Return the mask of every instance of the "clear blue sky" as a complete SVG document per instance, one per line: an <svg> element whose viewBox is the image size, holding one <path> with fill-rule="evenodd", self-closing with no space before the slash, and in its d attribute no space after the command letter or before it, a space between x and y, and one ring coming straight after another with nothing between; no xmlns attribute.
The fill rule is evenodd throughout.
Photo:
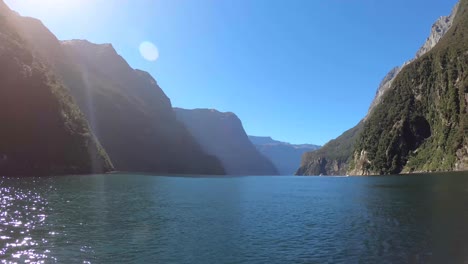
<svg viewBox="0 0 468 264"><path fill-rule="evenodd" d="M355 125L366 113L381 80L390 69L413 57L428 35L432 24L440 16L449 14L457 0L227 0L5 0L10 7L21 14L38 18L60 39L86 39L98 43L112 43L116 49L133 67L149 71L171 99L174 106L186 108L213 108L236 113L241 119L247 132L252 135L269 136L288 142L323 144ZM158 47L160 55L156 62L148 62L140 55L139 46L143 41L151 41Z"/></svg>

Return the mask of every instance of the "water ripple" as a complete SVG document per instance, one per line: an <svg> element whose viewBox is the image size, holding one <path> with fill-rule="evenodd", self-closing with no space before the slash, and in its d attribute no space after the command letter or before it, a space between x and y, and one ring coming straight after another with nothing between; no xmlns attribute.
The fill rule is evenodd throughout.
<svg viewBox="0 0 468 264"><path fill-rule="evenodd" d="M46 249L48 241L42 235L41 229L44 227L44 222L47 217L47 200L37 193L32 190L25 189L18 186L7 186L6 178L0 178L1 187L0 188L0 255L1 263L36 263L55 262L56 259L50 256L50 251ZM21 181L19 178L15 180Z"/></svg>
<svg viewBox="0 0 468 264"><path fill-rule="evenodd" d="M466 194L468 175L449 175L405 176L352 178L250 177L220 179L155 177L132 175L111 175L71 176L51 178L0 178L0 263L272 263L468 263L468 198Z"/></svg>

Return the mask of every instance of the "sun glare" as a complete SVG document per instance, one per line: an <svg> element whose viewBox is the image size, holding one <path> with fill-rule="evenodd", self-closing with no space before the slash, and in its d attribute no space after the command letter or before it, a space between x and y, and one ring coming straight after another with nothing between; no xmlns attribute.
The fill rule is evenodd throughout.
<svg viewBox="0 0 468 264"><path fill-rule="evenodd" d="M141 43L139 47L140 53L143 58L149 61L156 61L159 57L159 52L157 47L152 43L148 41L145 41Z"/></svg>

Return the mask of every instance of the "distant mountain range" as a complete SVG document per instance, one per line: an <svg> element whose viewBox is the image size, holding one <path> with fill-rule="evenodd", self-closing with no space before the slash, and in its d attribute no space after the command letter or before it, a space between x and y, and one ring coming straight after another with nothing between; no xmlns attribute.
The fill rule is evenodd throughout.
<svg viewBox="0 0 468 264"><path fill-rule="evenodd" d="M308 144L304 144L296 145L284 142L274 140L270 137L249 136L250 141L252 142L261 153L271 160L278 170L281 175L293 175L296 171L299 164L300 164L302 155L307 152L316 150L321 147L317 145Z"/></svg>
<svg viewBox="0 0 468 264"><path fill-rule="evenodd" d="M297 171L297 175L339 175L350 174L354 175L387 174L435 171L468 170L468 15L468 0L461 0L454 8L452 14L446 17L441 17L433 26L429 37L413 59L391 70L381 83L367 115L359 124L336 139L331 141L318 151L305 154L301 166Z"/></svg>
<svg viewBox="0 0 468 264"><path fill-rule="evenodd" d="M198 109L190 110L175 108L177 117L188 129L206 152L218 158L224 166L227 174L232 175L278 175L278 172L272 162L260 153L250 141L243 127L240 119L233 113L223 113L213 109Z"/></svg>

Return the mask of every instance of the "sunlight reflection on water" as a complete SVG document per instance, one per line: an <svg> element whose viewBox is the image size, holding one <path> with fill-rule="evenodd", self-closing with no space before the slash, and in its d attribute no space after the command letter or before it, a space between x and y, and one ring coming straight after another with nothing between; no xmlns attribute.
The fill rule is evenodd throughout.
<svg viewBox="0 0 468 264"><path fill-rule="evenodd" d="M11 256L13 260L9 261L1 259L1 263L49 263L57 260L49 255L50 251L46 249L48 240L41 236L41 229L47 216L46 210L47 206L47 201L38 194L30 190L26 191L23 189L15 187L0 187L0 259ZM0 183L4 183L1 179Z"/></svg>
<svg viewBox="0 0 468 264"><path fill-rule="evenodd" d="M222 178L188 177L157 177L125 174L74 176L43 178L0 178L0 263L273 263L468 263L468 230L466 226L468 219L466 187L468 183L468 173L440 175L332 178L322 177L236 177Z"/></svg>

